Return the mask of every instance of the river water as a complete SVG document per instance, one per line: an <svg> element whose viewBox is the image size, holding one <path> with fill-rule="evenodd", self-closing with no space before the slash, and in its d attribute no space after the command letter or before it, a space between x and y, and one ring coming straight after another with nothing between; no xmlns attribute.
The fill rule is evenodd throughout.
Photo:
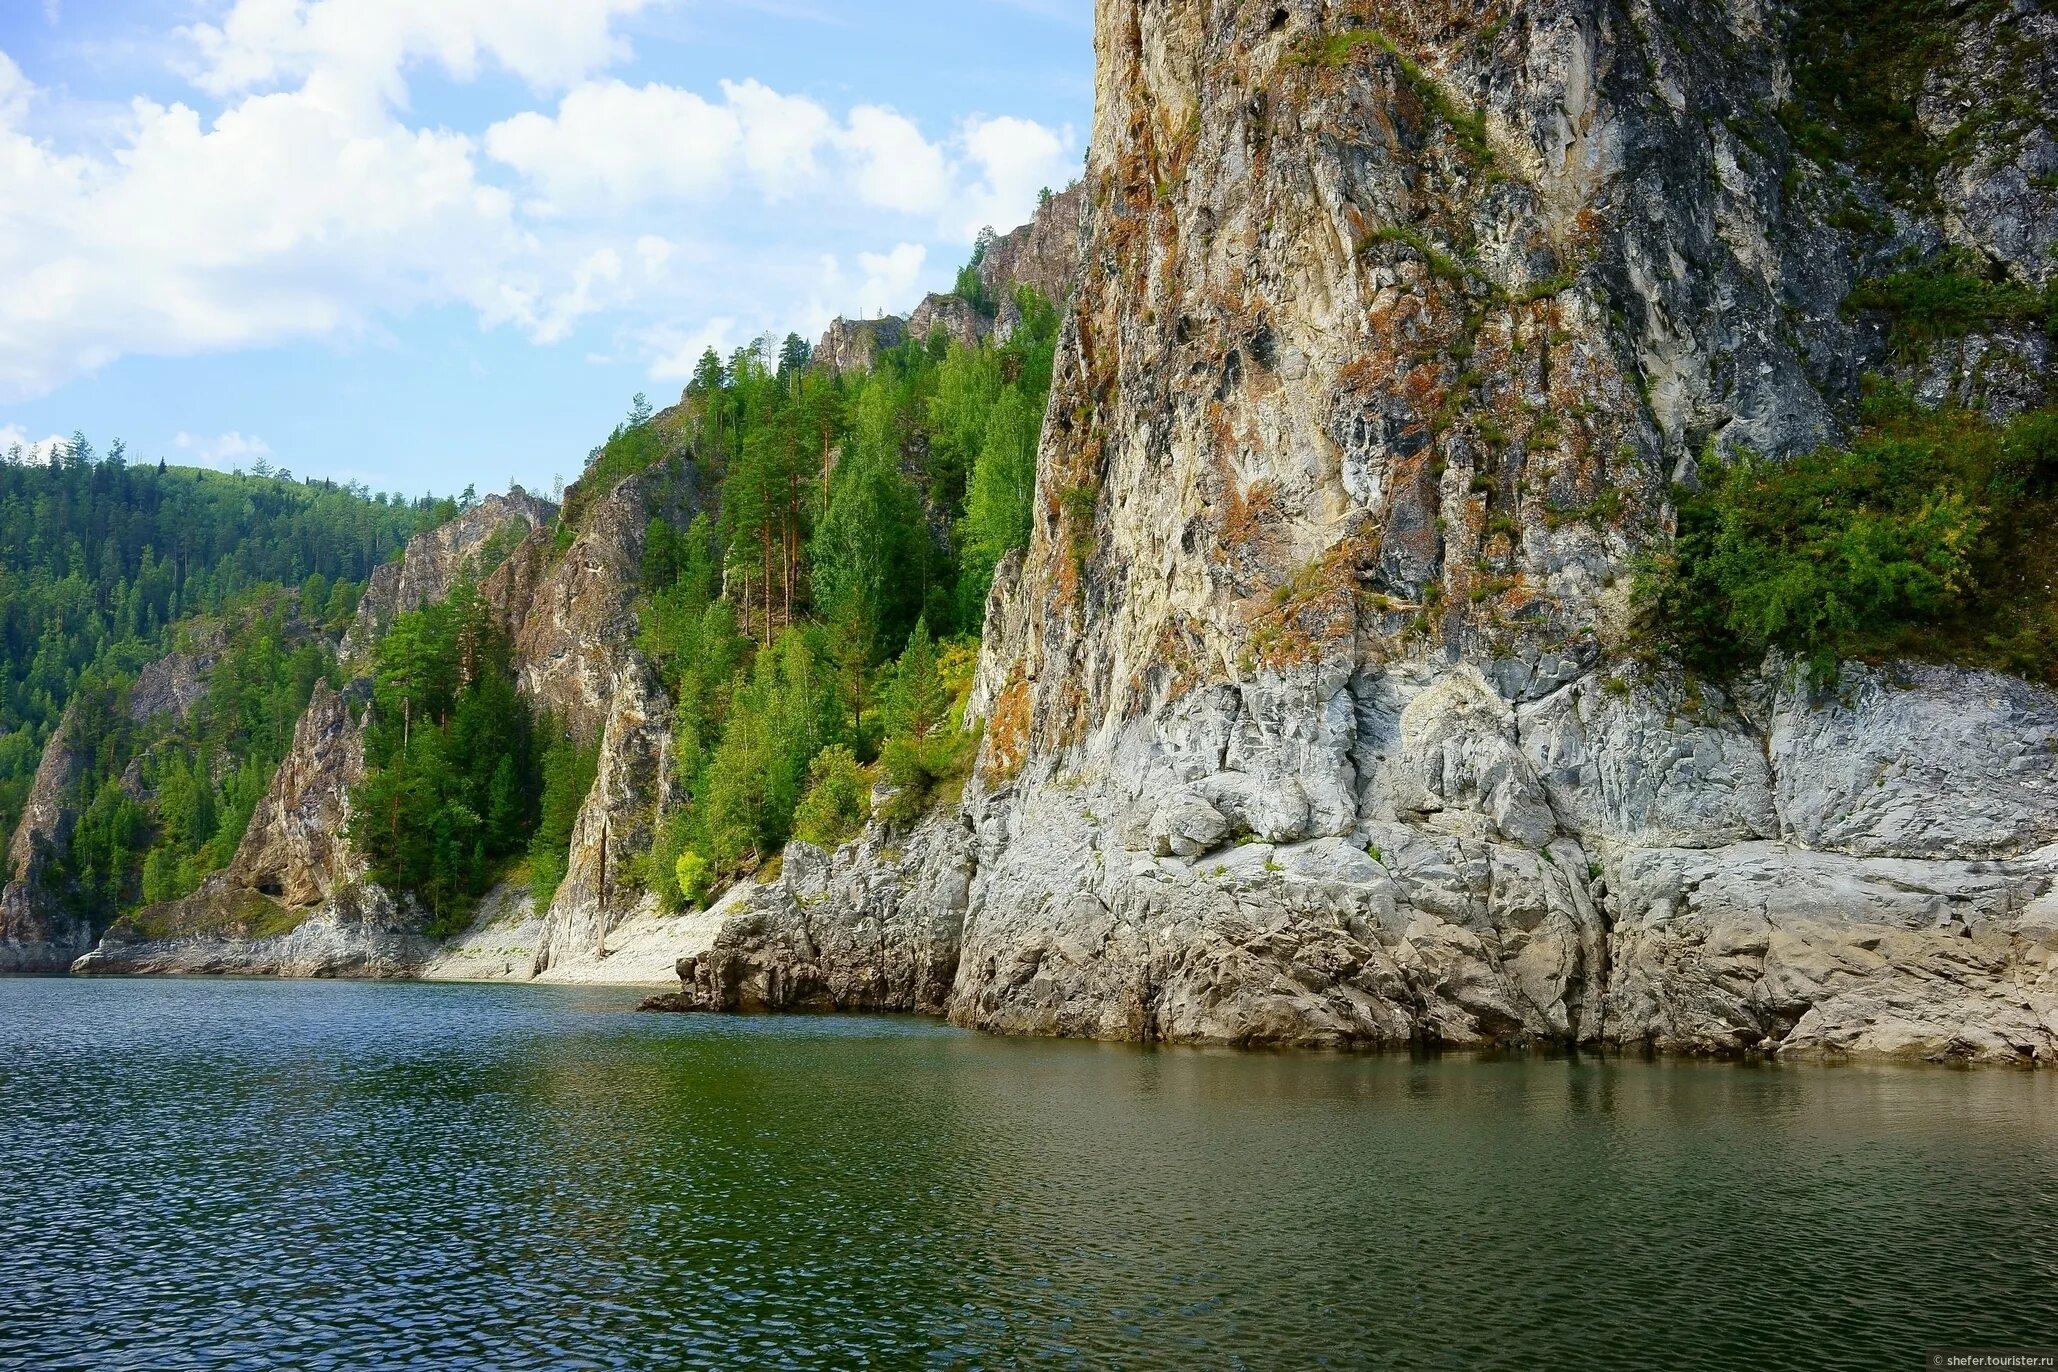
<svg viewBox="0 0 2058 1372"><path fill-rule="evenodd" d="M998 1040L913 1020L641 1017L630 992L543 988L0 979L0 1366L31 1368L429 1368L928 1367L1918 1369L1928 1346L2058 1343L2058 1076L2003 1071L1745 1066L1616 1060L1259 1056Z"/></svg>

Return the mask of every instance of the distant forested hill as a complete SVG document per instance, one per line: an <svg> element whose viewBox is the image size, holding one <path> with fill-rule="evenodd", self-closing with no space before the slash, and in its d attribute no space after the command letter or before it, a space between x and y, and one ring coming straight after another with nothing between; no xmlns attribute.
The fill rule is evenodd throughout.
<svg viewBox="0 0 2058 1372"><path fill-rule="evenodd" d="M0 461L0 836L10 833L51 729L81 685L130 675L169 645L171 625L248 609L282 588L292 591L306 621L334 625L346 620L371 569L393 556L416 529L447 515L447 502L413 501L279 476L246 476L127 461L119 442L101 457L83 436L50 461L23 461L18 451Z"/></svg>

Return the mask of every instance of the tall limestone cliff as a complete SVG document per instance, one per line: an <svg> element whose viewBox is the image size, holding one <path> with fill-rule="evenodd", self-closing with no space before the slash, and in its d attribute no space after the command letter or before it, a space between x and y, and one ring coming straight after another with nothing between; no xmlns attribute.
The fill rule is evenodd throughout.
<svg viewBox="0 0 2058 1372"><path fill-rule="evenodd" d="M1808 162L1777 120L1809 16L1747 0L1513 5L1101 0L1089 239L1046 422L1033 546L998 578L974 703L986 733L965 807L827 856L796 848L779 883L734 894L712 950L682 965L681 1005L940 1008L958 1023L1003 1031L1230 1044L1563 1043L2051 1061L2058 1058L2058 698L2021 680L1942 668L1851 665L1824 691L1776 660L1727 696L1627 661L1631 559L1669 534L1671 489L1711 450L1791 455L1845 432L1865 373L1898 369L1928 392L2005 412L2049 398L2048 337L1999 326L1924 352L1891 347L1878 315L1843 308L1859 279L1954 246L2039 290L2058 263L2051 19L2038 4L1968 6L1947 23L1921 118L1952 149L1917 202L1887 197L1877 168Z"/></svg>
<svg viewBox="0 0 2058 1372"><path fill-rule="evenodd" d="M575 824L565 879L558 888L530 963L537 975L562 964L606 959L609 931L633 915L646 899L624 869L649 849L653 825L672 784L670 699L656 673L637 648L636 605L647 528L653 518L664 517L681 529L689 524L700 498L691 464L665 463L617 485L588 513L571 548L537 578L538 590L501 598L515 617L515 665L523 694L601 748L599 773ZM538 539L506 569L510 577L522 576L544 549Z"/></svg>

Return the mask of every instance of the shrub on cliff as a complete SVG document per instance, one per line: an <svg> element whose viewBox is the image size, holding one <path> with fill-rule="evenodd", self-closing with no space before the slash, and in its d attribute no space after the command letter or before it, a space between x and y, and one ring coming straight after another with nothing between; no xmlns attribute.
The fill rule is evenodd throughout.
<svg viewBox="0 0 2058 1372"><path fill-rule="evenodd" d="M809 785L795 816L794 837L832 852L862 830L871 813L871 777L848 746L834 745L821 751L809 766Z"/></svg>
<svg viewBox="0 0 2058 1372"><path fill-rule="evenodd" d="M1807 662L1818 681L1829 679L1841 659L1901 656L1992 667L2046 680L2058 678L2058 609L2051 592L2058 562L2047 533L2058 510L2058 412L2043 409L1998 426L1964 410L1923 411L1900 392L1881 389L1868 399L1861 429L1848 448L1826 447L1781 464L1749 453L1703 466L1700 489L1679 494L1678 536L1669 552L1648 561L1639 575L1638 597L1662 648L1691 668L1717 676L1753 665L1773 649Z"/></svg>

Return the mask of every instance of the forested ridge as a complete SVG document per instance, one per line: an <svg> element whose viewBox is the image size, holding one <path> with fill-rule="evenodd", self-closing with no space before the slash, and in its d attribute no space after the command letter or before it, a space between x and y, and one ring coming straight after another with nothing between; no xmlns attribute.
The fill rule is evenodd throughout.
<svg viewBox="0 0 2058 1372"><path fill-rule="evenodd" d="M273 473L242 475L131 461L119 440L101 455L82 433L42 460L31 460L17 447L0 459L0 833L11 834L44 746L69 701L84 688L115 691L195 619L265 620L257 608L291 589L299 625L332 633L348 620L361 584L416 531L448 514L448 502L406 499Z"/></svg>
<svg viewBox="0 0 2058 1372"><path fill-rule="evenodd" d="M627 876L677 910L762 867L795 835L833 846L867 818L875 781L890 781L897 808L915 814L967 775L976 741L961 725L989 588L998 561L1029 540L1037 454L1059 321L1054 305L1026 288L1011 302L1021 321L1003 343L954 341L941 332L882 351L869 373L843 375L815 365L799 337L703 357L679 405L657 413L640 397L565 496L554 546L563 555L607 494L647 472L703 493L697 513L680 526L658 516L647 525L638 599L639 642L674 701L674 806L657 818L654 851ZM444 928L495 881L524 875L540 907L563 877L574 818L596 772L595 740L577 740L556 720L525 717L513 727L506 646L469 590L447 604L402 617L379 650L368 776L353 796L353 833L383 884L414 894Z"/></svg>

